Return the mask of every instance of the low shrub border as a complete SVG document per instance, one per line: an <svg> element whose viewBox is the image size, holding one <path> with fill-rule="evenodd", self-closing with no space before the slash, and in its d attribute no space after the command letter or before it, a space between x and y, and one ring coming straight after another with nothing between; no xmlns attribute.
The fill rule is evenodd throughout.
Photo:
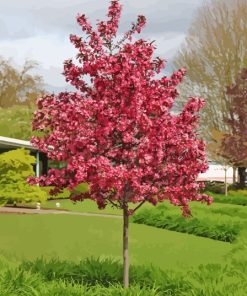
<svg viewBox="0 0 247 296"><path fill-rule="evenodd" d="M141 210L134 215L131 219L132 222L139 224L143 224L156 227L179 232L197 235L198 236L210 238L216 240L232 243L237 237L241 229L242 220L238 218L234 218L224 215L218 214L213 214L203 213L201 210L199 216L190 218L185 218L181 216L176 212L172 210L167 207L162 205L162 207L158 207L153 209L145 209Z"/></svg>

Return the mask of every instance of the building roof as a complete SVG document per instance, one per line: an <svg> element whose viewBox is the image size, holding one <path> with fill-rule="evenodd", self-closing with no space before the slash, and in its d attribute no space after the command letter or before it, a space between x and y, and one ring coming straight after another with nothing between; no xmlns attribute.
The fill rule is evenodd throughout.
<svg viewBox="0 0 247 296"><path fill-rule="evenodd" d="M0 149L3 148L3 149L20 148L25 148L31 150L38 150L35 147L34 148L30 142L30 141L21 140L12 138L4 137L0 136Z"/></svg>

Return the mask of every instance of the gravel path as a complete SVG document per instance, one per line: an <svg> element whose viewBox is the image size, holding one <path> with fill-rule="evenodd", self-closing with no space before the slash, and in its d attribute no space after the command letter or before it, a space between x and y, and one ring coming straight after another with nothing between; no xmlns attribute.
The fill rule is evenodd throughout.
<svg viewBox="0 0 247 296"><path fill-rule="evenodd" d="M111 218L121 218L122 220L122 216L118 215L106 214L88 213L76 212L59 210L49 209L39 209L41 210L36 209L24 208L4 207L0 207L0 214L59 214L74 215L87 216L91 216Z"/></svg>

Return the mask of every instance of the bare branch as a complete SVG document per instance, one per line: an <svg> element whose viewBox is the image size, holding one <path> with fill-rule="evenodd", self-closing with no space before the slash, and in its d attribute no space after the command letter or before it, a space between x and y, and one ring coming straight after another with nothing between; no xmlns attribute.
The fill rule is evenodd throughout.
<svg viewBox="0 0 247 296"><path fill-rule="evenodd" d="M134 213L135 213L137 209L138 209L147 201L146 200L142 201L136 208L133 208L135 209L131 211Z"/></svg>
<svg viewBox="0 0 247 296"><path fill-rule="evenodd" d="M113 200L107 199L113 206L119 209L121 207L112 201Z"/></svg>

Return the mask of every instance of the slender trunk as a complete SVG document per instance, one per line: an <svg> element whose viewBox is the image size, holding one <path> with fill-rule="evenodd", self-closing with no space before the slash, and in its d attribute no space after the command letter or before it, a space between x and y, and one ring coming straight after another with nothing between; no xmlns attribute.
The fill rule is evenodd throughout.
<svg viewBox="0 0 247 296"><path fill-rule="evenodd" d="M123 270L124 268L123 275L123 282L124 288L128 288L129 286L129 263L128 244L128 226L129 222L128 209L128 204L126 203L123 208Z"/></svg>
<svg viewBox="0 0 247 296"><path fill-rule="evenodd" d="M233 184L236 184L236 167L233 167Z"/></svg>
<svg viewBox="0 0 247 296"><path fill-rule="evenodd" d="M228 190L227 179L227 168L224 168L225 177L224 180L225 185L224 183L225 187L225 196L229 195L228 194Z"/></svg>
<svg viewBox="0 0 247 296"><path fill-rule="evenodd" d="M245 177L246 179L245 173L245 169L247 168L243 167L238 167L239 181L239 186L242 190L245 186Z"/></svg>

